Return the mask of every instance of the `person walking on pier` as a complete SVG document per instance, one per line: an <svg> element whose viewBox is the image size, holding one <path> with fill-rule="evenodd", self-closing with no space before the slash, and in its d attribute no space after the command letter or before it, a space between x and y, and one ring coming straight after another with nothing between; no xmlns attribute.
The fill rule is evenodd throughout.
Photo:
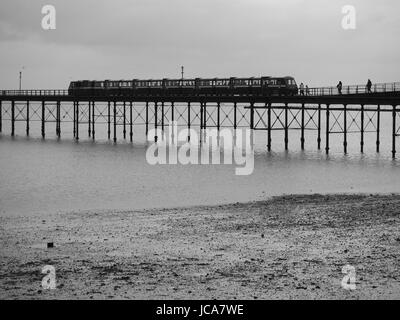
<svg viewBox="0 0 400 320"><path fill-rule="evenodd" d="M341 96L342 92L342 83L340 80L337 86L338 92Z"/></svg>
<svg viewBox="0 0 400 320"><path fill-rule="evenodd" d="M369 78L366 86L367 89L367 93L372 93L371 87L372 89L372 83L370 79Z"/></svg>
<svg viewBox="0 0 400 320"><path fill-rule="evenodd" d="M308 85L306 85L306 94L307 96L311 93L310 92Z"/></svg>
<svg viewBox="0 0 400 320"><path fill-rule="evenodd" d="M303 95L304 97L304 85L302 82L300 85L300 95Z"/></svg>

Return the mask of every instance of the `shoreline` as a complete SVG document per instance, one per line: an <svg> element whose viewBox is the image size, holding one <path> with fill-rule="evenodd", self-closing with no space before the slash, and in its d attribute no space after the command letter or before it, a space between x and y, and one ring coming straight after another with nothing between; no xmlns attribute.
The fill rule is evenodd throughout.
<svg viewBox="0 0 400 320"><path fill-rule="evenodd" d="M0 298L5 299L400 299L400 195L396 194L379 195L315 194L311 195L285 195L266 200L213 206L198 206L182 208L150 209L129 211L75 212L67 214L25 217L1 217L1 231ZM43 290L41 268L46 265L54 265L56 272L57 290ZM341 287L342 267L349 264L356 268L356 290L345 290ZM46 242L54 242L55 248L46 249Z"/></svg>

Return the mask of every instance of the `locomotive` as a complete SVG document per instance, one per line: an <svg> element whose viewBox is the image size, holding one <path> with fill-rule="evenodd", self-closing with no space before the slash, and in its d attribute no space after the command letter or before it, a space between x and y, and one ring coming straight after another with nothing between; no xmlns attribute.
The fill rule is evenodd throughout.
<svg viewBox="0 0 400 320"><path fill-rule="evenodd" d="M133 96L137 97L144 96L207 96L211 95L222 96L243 96L250 95L259 96L296 95L298 92L298 87L293 77L287 76L287 77L231 78L222 78L204 79L200 78L192 79L182 79L140 80L136 79L130 80L117 80L91 81L87 80L71 82L68 91L70 96Z"/></svg>

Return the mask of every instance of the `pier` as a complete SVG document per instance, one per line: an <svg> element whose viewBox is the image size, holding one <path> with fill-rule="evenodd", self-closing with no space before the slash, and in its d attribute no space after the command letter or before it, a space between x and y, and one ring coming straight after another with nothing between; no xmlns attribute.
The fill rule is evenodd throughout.
<svg viewBox="0 0 400 320"><path fill-rule="evenodd" d="M380 117L383 113L390 114L392 121L391 133L392 157L396 157L397 138L400 134L400 83L374 84L369 93L364 85L343 87L341 95L335 87L310 88L302 95L237 95L233 94L215 95L170 95L165 91L152 95L123 94L119 95L90 95L77 97L70 94L68 90L0 90L0 133L4 134L3 125L7 120L10 124L10 136L16 136L16 123L23 122L25 129L23 133L29 136L31 122L41 122L41 137L46 139L46 128L51 125L55 127L56 137L62 138L62 123L72 123L73 136L77 141L87 130L87 135L94 140L99 125L106 126L107 138L116 142L120 139L134 141L134 126L144 126L146 135L151 127L163 129L172 121L178 121L180 125L202 130L210 127L220 129L226 127L234 129L243 128L266 131L267 140L266 150L271 151L274 143L279 143L272 140L272 131L282 131L284 147L289 151L289 131L299 130L301 150L305 148L306 143L312 143L318 149L324 148L327 155L330 150L330 135L335 134L343 135L343 152L348 153L348 134L359 134L360 152L364 152L365 134L375 134L376 152L380 152L382 126ZM315 139L313 143L305 140L305 131L315 131ZM122 136L118 137L117 128L122 128Z"/></svg>

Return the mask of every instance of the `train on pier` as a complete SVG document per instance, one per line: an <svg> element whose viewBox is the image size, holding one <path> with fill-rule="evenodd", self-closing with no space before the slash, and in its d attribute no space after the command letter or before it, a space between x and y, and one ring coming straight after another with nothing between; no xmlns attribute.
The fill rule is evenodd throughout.
<svg viewBox="0 0 400 320"><path fill-rule="evenodd" d="M69 95L78 97L91 96L102 96L106 97L115 96L208 96L212 95L219 96L292 96L298 94L298 87L294 78L289 76L283 77L233 78L221 78L205 79L201 78L191 79L173 79L151 80L117 80L91 81L87 80L71 82L68 91Z"/></svg>

